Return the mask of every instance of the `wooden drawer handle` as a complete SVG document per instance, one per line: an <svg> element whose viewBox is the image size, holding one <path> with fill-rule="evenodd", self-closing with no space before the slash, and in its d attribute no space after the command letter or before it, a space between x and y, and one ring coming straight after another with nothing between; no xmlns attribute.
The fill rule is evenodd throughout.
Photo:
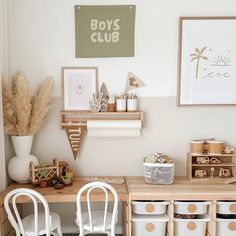
<svg viewBox="0 0 236 236"><path fill-rule="evenodd" d="M195 213L197 210L197 206L194 204L189 204L187 208L187 210L191 213Z"/></svg>
<svg viewBox="0 0 236 236"><path fill-rule="evenodd" d="M230 212L235 213L236 213L236 204L231 204L229 210L230 208Z"/></svg>
<svg viewBox="0 0 236 236"><path fill-rule="evenodd" d="M197 227L196 223L192 222L189 222L187 225L188 230L193 231L197 228Z"/></svg>
<svg viewBox="0 0 236 236"><path fill-rule="evenodd" d="M236 222L230 222L228 225L228 229L231 231L236 231Z"/></svg>
<svg viewBox="0 0 236 236"><path fill-rule="evenodd" d="M155 208L153 204L147 204L145 207L146 212L151 213L155 210Z"/></svg>
<svg viewBox="0 0 236 236"><path fill-rule="evenodd" d="M147 223L145 227L146 229L146 231L150 232L154 231L155 227L155 225L151 223Z"/></svg>

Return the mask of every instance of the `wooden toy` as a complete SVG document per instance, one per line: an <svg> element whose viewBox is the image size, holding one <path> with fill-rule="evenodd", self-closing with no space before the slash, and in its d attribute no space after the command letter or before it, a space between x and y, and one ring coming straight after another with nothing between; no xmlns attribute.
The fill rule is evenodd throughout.
<svg viewBox="0 0 236 236"><path fill-rule="evenodd" d="M229 169L221 168L220 167L219 176L219 177L224 178L228 178L232 176L231 171Z"/></svg>
<svg viewBox="0 0 236 236"><path fill-rule="evenodd" d="M207 176L207 171L206 170L198 169L200 170L195 170L194 175L196 178L206 178Z"/></svg>
<svg viewBox="0 0 236 236"><path fill-rule="evenodd" d="M199 164L209 164L210 162L209 157L199 156L201 157L197 157L197 161L195 161Z"/></svg>
<svg viewBox="0 0 236 236"><path fill-rule="evenodd" d="M215 157L211 157L210 160L210 164L220 164L223 162Z"/></svg>
<svg viewBox="0 0 236 236"><path fill-rule="evenodd" d="M234 154L235 152L233 147L227 146L226 146L222 152L222 154Z"/></svg>
<svg viewBox="0 0 236 236"><path fill-rule="evenodd" d="M53 164L49 164L37 166L35 166L33 162L30 162L30 175L32 184L36 185L41 183L42 182L48 181L52 178L56 176L59 177L61 176L61 169L63 169L63 167L68 166L68 163L63 161L59 162L57 159L53 159ZM46 184L42 184L43 187Z"/></svg>

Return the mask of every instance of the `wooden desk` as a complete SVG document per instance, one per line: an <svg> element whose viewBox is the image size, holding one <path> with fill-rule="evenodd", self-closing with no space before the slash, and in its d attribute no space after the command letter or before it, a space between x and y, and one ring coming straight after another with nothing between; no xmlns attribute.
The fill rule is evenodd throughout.
<svg viewBox="0 0 236 236"><path fill-rule="evenodd" d="M170 185L154 185L146 184L144 178L145 177L126 177L126 181L129 193L129 198L130 203L128 206L128 211L129 227L128 225L129 230L128 235L131 236L132 222L132 215L131 202L137 200L169 200L170 202L167 208L167 213L170 220L167 224L167 229L166 236L174 236L174 200L209 200L213 203L209 207L208 214L211 219L207 226L208 236L216 236L216 217L217 205L216 207L217 200L232 200L236 201L236 184L226 184L219 182L206 183L206 181L198 182L194 181L190 181L184 177L176 177L174 184Z"/></svg>
<svg viewBox="0 0 236 236"><path fill-rule="evenodd" d="M23 187L24 188L28 188L33 189L41 193L45 198L49 202L63 203L68 202L76 202L76 197L77 193L82 186L88 182L83 179L86 177L76 177L73 182L73 185L64 188L59 190L55 189L51 187L43 188L36 188L29 184L22 184L14 183L9 185L0 195L0 203L1 207L0 212L0 225L1 229L0 232L0 236L8 236L15 235L7 219L3 204L4 198L6 194L10 191L14 189ZM125 180L123 184L111 184L117 191L119 199L122 203L123 208L127 208L128 204L128 192ZM97 192L95 191L92 192L91 199L93 201L104 201L104 194L98 190ZM18 203L25 203L29 202L29 198L23 196L18 198ZM124 216L123 220L124 224L124 229L127 229L128 221ZM86 200L85 196L82 196L81 200L84 201ZM110 201L112 199L110 195Z"/></svg>

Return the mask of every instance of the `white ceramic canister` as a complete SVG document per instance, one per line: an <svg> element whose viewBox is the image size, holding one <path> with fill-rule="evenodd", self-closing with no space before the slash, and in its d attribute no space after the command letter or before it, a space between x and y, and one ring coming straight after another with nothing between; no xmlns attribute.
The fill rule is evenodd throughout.
<svg viewBox="0 0 236 236"><path fill-rule="evenodd" d="M138 99L136 98L132 99L127 99L127 111L132 112L134 112L138 110Z"/></svg>
<svg viewBox="0 0 236 236"><path fill-rule="evenodd" d="M120 98L116 99L116 111L121 112L126 112L126 99L118 99Z"/></svg>

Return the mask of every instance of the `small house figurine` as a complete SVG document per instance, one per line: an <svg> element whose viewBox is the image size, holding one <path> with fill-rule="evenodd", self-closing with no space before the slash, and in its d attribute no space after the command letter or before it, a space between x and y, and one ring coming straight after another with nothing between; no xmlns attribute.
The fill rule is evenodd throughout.
<svg viewBox="0 0 236 236"><path fill-rule="evenodd" d="M227 146L226 146L222 152L222 154L234 154L235 152L233 147Z"/></svg>
<svg viewBox="0 0 236 236"><path fill-rule="evenodd" d="M224 178L230 178L232 175L230 170L228 169L220 168L219 175L219 177Z"/></svg>
<svg viewBox="0 0 236 236"><path fill-rule="evenodd" d="M207 171L206 170L198 169L200 170L195 170L194 175L196 178L206 178L207 176Z"/></svg>

